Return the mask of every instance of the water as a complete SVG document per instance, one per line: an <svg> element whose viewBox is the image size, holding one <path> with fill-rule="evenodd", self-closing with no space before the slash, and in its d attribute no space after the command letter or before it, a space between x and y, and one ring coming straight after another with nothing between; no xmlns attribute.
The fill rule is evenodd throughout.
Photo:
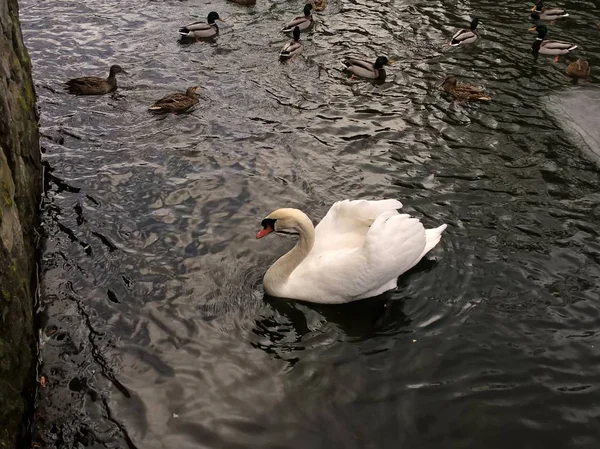
<svg viewBox="0 0 600 449"><path fill-rule="evenodd" d="M71 2L23 0L21 7L24 37L31 54L40 108L47 190L43 221L48 237L43 259L41 372L49 384L38 393L33 439L48 448L506 448L596 448L600 437L600 346L599 261L600 176L598 168L565 135L543 105L547 96L574 89L563 68L546 57L532 62L526 2L388 2L331 0L314 33L305 36L305 53L288 66L277 63L277 53L287 39L277 32L284 22L301 12L302 2L259 2L251 9L224 2L142 1ZM254 239L263 217L278 206L300 207L318 221L336 199L397 197L429 227L449 223L443 242L386 297L343 306L313 306L263 298L261 279L268 266L293 244L288 238ZM565 2L572 17L551 28L550 37L577 41L594 68L599 66L597 2ZM105 75L113 62L127 69L115 94L96 98L69 96L60 84L75 75ZM346 80L339 71L341 57L356 54L373 59L380 53L397 60L383 85ZM229 21L214 44L178 45L176 28L213 10ZM200 84L202 97L194 113L156 118L145 111L156 98ZM488 104L452 104L435 86L448 74L486 86L494 100ZM471 49L448 50L443 44L456 28L468 25L472 12L480 17L481 44Z"/></svg>

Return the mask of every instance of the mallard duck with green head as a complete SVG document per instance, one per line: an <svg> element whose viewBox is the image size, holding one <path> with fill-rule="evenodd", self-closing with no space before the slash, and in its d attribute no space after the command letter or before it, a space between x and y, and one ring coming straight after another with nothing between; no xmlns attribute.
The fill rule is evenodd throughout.
<svg viewBox="0 0 600 449"><path fill-rule="evenodd" d="M462 83L458 83L457 79L453 76L448 76L441 85L442 89L449 94L456 100L463 101L475 100L482 101L489 101L491 96L486 95L483 87Z"/></svg>
<svg viewBox="0 0 600 449"><path fill-rule="evenodd" d="M300 39L300 30L298 26L295 26L292 33L293 35L293 39L285 44L280 52L279 56L281 60L285 60L290 61L299 54L303 51L303 45Z"/></svg>
<svg viewBox="0 0 600 449"><path fill-rule="evenodd" d="M184 26L179 29L179 34L185 37L199 39L209 39L218 35L219 29L216 21L226 22L220 18L217 12L212 11L208 14L206 22L198 21Z"/></svg>
<svg viewBox="0 0 600 449"><path fill-rule="evenodd" d="M308 2L304 7L303 11L305 15L296 17L287 23L287 24L283 29L282 27L282 32L286 33L290 33L293 31L294 27L298 26L301 32L306 32L313 28L314 23L314 19L311 12L312 12L313 6Z"/></svg>
<svg viewBox="0 0 600 449"><path fill-rule="evenodd" d="M374 63L359 59L353 58L345 58L342 62L344 67L344 71L350 74L350 78L357 76L363 78L383 81L386 77L386 73L383 67L391 65L395 62L382 55L376 58Z"/></svg>
<svg viewBox="0 0 600 449"><path fill-rule="evenodd" d="M529 28L529 31L536 32L539 34L532 45L532 52L536 60L539 54L551 56L555 56L554 62L558 61L560 55L564 55L569 53L578 47L576 44L566 42L546 39L548 29L546 25L542 24L535 27Z"/></svg>
<svg viewBox="0 0 600 449"><path fill-rule="evenodd" d="M480 36L476 29L478 25L479 21L477 17L474 17L471 22L469 29L462 29L456 32L452 37L449 44L451 46L462 46L474 43Z"/></svg>
<svg viewBox="0 0 600 449"><path fill-rule="evenodd" d="M543 0L539 0L532 8L531 19L536 23L541 20L544 21L553 22L561 18L569 17L569 15L564 9L558 8L549 8L544 6Z"/></svg>
<svg viewBox="0 0 600 449"><path fill-rule="evenodd" d="M197 93L198 86L188 87L185 94L181 93L176 93L168 95L156 101L148 110L154 113L165 113L169 112L178 113L186 111L199 102Z"/></svg>
<svg viewBox="0 0 600 449"><path fill-rule="evenodd" d="M566 73L571 77L575 79L589 79L591 72L591 67L588 61L581 58L572 62L568 65L566 69Z"/></svg>
<svg viewBox="0 0 600 449"><path fill-rule="evenodd" d="M114 65L110 67L109 75L106 79L99 77L83 77L71 79L65 83L70 93L80 95L103 95L115 91L117 88L117 84L116 75L120 73L125 74L127 73L118 65Z"/></svg>

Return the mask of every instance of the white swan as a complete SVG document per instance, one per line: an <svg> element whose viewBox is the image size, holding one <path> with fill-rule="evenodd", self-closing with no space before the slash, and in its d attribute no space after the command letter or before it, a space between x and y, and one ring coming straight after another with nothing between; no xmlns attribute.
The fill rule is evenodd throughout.
<svg viewBox="0 0 600 449"><path fill-rule="evenodd" d="M335 203L315 229L306 214L297 209L289 208L278 209L267 216L261 223L262 228L257 234L257 240L273 232L299 234L299 240L294 248L275 262L264 275L264 289L271 296L321 303L338 304L375 296L396 288L398 276L413 267L428 252L438 244L446 225L426 230L419 220L397 212L403 206L398 200L361 201L346 200Z"/></svg>

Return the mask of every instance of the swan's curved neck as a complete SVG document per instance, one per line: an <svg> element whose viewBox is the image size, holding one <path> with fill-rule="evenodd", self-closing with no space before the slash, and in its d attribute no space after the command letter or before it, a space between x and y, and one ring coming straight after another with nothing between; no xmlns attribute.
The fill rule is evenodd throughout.
<svg viewBox="0 0 600 449"><path fill-rule="evenodd" d="M315 237L314 227L310 219L303 213L299 211L294 218L294 227L299 235L298 243L287 253L278 259L269 269L265 274L264 283L267 292L276 296L282 294L281 289L291 274L306 257L313 248Z"/></svg>

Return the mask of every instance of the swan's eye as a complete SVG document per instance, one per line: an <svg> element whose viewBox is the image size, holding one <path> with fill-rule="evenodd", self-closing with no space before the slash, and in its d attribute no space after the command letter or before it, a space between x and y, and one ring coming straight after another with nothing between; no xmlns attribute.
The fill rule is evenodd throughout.
<svg viewBox="0 0 600 449"><path fill-rule="evenodd" d="M263 219L261 223L261 226L265 229L270 228L273 232L275 229L275 225L276 219Z"/></svg>

